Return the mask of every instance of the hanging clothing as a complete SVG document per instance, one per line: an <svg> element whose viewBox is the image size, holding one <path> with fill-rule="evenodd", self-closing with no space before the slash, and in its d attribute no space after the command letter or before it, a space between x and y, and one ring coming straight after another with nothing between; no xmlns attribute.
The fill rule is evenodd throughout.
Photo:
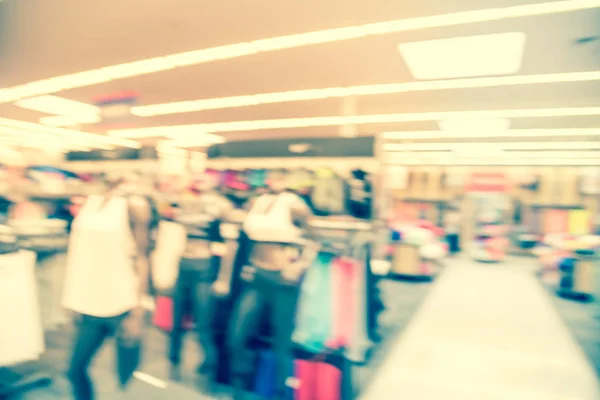
<svg viewBox="0 0 600 400"><path fill-rule="evenodd" d="M580 192L586 195L600 195L600 167L587 167L582 170L580 185Z"/></svg>
<svg viewBox="0 0 600 400"><path fill-rule="evenodd" d="M314 209L316 215L336 215L345 213L346 199L346 191L345 182L332 171L328 169L320 169L315 172L316 177L315 184L312 193L311 198Z"/></svg>
<svg viewBox="0 0 600 400"><path fill-rule="evenodd" d="M306 273L302 283L300 299L296 319L296 327L292 339L307 350L317 353L321 352L329 345L333 338L333 326L332 321L334 317L333 304L334 300L332 294L338 292L332 281L332 271L335 255L328 253L321 253Z"/></svg>
<svg viewBox="0 0 600 400"><path fill-rule="evenodd" d="M352 304L354 300L354 293L352 288L356 286L355 263L351 260L343 258L336 259L331 267L332 281L331 279L332 289L332 319L333 323L332 336L330 344L331 348L342 348L347 347L351 344L354 327L354 314L351 310L347 308L347 304Z"/></svg>
<svg viewBox="0 0 600 400"><path fill-rule="evenodd" d="M123 197L112 196L107 201L101 196L91 196L86 202L73 223L69 242L67 268L64 291L63 305L67 308L82 314L99 317L111 317L123 314L139 305L138 282L134 267L133 257L135 252L135 243L131 230L128 209L128 200Z"/></svg>

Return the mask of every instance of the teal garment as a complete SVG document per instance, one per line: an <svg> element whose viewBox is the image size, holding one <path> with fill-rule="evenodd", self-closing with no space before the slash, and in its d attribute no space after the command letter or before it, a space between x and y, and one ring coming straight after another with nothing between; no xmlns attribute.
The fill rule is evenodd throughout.
<svg viewBox="0 0 600 400"><path fill-rule="evenodd" d="M307 272L302 283L296 319L296 325L293 337L293 341L309 351L318 353L324 350L328 341L332 336L332 332L333 328L332 323L333 315L332 303L331 272L332 266L335 256L330 254L320 254Z"/></svg>
<svg viewBox="0 0 600 400"><path fill-rule="evenodd" d="M266 185L266 171L264 170L252 170L249 175L249 183L252 187L256 188L258 187L262 187Z"/></svg>

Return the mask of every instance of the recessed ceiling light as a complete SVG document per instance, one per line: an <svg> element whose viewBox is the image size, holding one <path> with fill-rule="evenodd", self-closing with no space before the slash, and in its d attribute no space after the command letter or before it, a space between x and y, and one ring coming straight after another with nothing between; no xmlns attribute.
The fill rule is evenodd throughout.
<svg viewBox="0 0 600 400"><path fill-rule="evenodd" d="M296 47L353 39L371 35L378 35L440 27L484 22L569 12L599 7L597 1L561 1L498 8L484 9L389 21L356 26L318 31L232 44L213 48L196 50L137 61L130 63L74 73L36 81L10 88L0 89L0 103L11 102L23 98L58 92L63 90L88 86L109 81L152 73L190 65L240 57L261 52L274 51Z"/></svg>
<svg viewBox="0 0 600 400"><path fill-rule="evenodd" d="M525 45L526 33L520 32L503 33L462 37L399 44L398 48L410 72L415 79L422 80L458 78L516 74L521 70Z"/></svg>
<svg viewBox="0 0 600 400"><path fill-rule="evenodd" d="M438 124L441 130L455 132L483 132L481 131L494 132L501 131L509 129L510 125L510 120L506 118L499 118L495 119L477 119L471 120L451 119L438 121Z"/></svg>
<svg viewBox="0 0 600 400"><path fill-rule="evenodd" d="M17 101L15 105L19 107L44 113L62 116L93 115L99 114L100 109L96 106L77 101L71 100L56 96L50 95L44 95L37 97L29 98Z"/></svg>

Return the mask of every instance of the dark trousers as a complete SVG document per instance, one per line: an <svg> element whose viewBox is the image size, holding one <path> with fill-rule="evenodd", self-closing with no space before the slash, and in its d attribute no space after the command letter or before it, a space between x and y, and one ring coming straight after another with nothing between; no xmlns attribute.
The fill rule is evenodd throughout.
<svg viewBox="0 0 600 400"><path fill-rule="evenodd" d="M173 328L170 338L170 347L169 358L172 363L176 365L180 364L182 344L185 333L182 323L185 316L191 312L193 316L199 345L204 355L204 360L199 369L199 373L213 373L216 366L218 356L213 332L215 304L215 298L212 289L212 285L216 279L218 271L217 261L213 259L182 259L179 274L174 293Z"/></svg>
<svg viewBox="0 0 600 400"><path fill-rule="evenodd" d="M129 313L126 313L118 316L105 318L86 315L81 315L76 324L76 333L69 367L68 374L69 381L71 382L73 393L75 400L90 400L94 399L94 395L93 386L88 371L90 365L94 357L106 339L114 335L120 328L122 322Z"/></svg>
<svg viewBox="0 0 600 400"><path fill-rule="evenodd" d="M272 329L273 337L273 347L276 358L277 368L276 382L279 396L285 392L285 385L293 358L292 352L293 348L291 338L294 327L295 312L299 291L299 284L287 284L282 278L279 271L268 271L255 269L245 286L234 308L227 339L228 349L231 359L231 366L234 382L237 386L241 386L253 371L254 367L252 353L247 347L250 338L258 334L263 317L266 312Z"/></svg>

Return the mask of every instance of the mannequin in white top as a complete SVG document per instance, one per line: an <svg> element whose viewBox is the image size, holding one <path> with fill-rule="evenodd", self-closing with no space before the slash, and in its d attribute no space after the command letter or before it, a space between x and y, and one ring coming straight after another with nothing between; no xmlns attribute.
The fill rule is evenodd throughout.
<svg viewBox="0 0 600 400"><path fill-rule="evenodd" d="M246 356L247 352L246 345L251 336L258 333L259 323L264 312L268 310L273 330L273 344L277 365L277 396L283 396L287 374L292 357L291 338L294 322L294 312L299 291L299 279L306 268L310 266L317 252L317 248L303 238L306 232L307 220L311 214L310 209L300 197L288 190L279 191L275 187L272 193L262 195L255 199L243 225L243 231L252 244L249 258L254 274L245 278L248 282L238 299L232 318L227 340L230 354L233 383L236 388L236 399L243 398L244 386L247 376L252 372L253 364ZM303 252L298 253L301 247Z"/></svg>
<svg viewBox="0 0 600 400"><path fill-rule="evenodd" d="M102 196L90 196L73 222L68 251L68 262L63 301L64 306L78 314L76 335L68 373L76 400L94 400L93 386L87 370L93 358L105 340L115 334L134 339L140 338L143 322L143 311L140 301L147 291L148 281L149 226L152 215L150 205L145 198L134 196L119 196L118 191L123 179L115 179L108 183L108 191Z"/></svg>

